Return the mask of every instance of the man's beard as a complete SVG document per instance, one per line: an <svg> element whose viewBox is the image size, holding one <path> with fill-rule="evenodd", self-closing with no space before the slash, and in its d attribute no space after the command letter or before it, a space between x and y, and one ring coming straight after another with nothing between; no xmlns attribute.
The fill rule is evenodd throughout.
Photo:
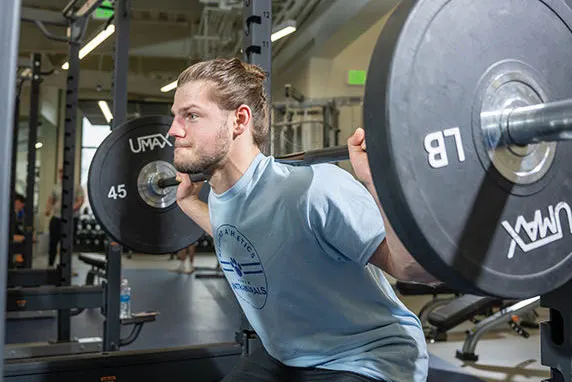
<svg viewBox="0 0 572 382"><path fill-rule="evenodd" d="M228 154L230 143L230 139L225 133L225 128L224 126L219 129L219 133L216 138L214 151L207 154L203 153L201 149L197 147L194 158L183 158L178 160L175 156L174 165L175 169L182 173L192 174L207 173L211 173L226 156Z"/></svg>

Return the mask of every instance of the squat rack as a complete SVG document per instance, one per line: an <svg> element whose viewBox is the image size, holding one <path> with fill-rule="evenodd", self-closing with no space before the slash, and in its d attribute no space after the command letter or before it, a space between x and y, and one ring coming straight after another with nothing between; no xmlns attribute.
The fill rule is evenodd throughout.
<svg viewBox="0 0 572 382"><path fill-rule="evenodd" d="M73 237L74 227L73 212L75 180L74 176L79 75L79 51L91 13L100 6L103 0L88 0L79 9L75 10L78 0L71 0L61 13L29 8L20 8L19 2L11 4L15 9L2 15L8 17L13 25L10 35L2 33L0 41L10 41L17 49L19 33L18 19L35 23L45 36L54 40L68 43L69 51L65 106L61 226L62 235L59 267L55 270L43 269L10 270L8 274L8 286L16 285L22 288L8 288L1 298L7 296L6 311L17 312L57 309L58 313L57 347L50 345L41 349L35 347L22 351L23 347L18 348L18 354L51 355L58 354L58 350L64 354L88 347L71 340L71 316L80 313L86 308L100 308L105 318L103 344L94 344L88 351L114 351L134 340L144 322L154 321L154 314L142 315L137 318L119 320L119 303L121 268L121 247L111 244L107 251L107 278L103 286L80 287L71 285L71 263L73 251ZM127 96L126 83L128 44L129 25L128 0L117 0L114 20L117 32L113 88L114 94L114 127L125 120ZM34 55L32 62L33 69L30 126L36 127L38 122L39 86L41 63L39 55ZM67 37L53 35L46 29L44 23L67 28ZM120 339L121 325L135 325L128 339ZM15 70L6 67L1 73L15 77ZM35 156L28 155L29 166L35 166ZM9 55L15 63L18 56L16 51ZM16 120L8 121L14 127L18 116L10 113ZM11 90L15 89L13 84L5 87ZM1 283L6 289L6 279ZM28 144L35 145L35 138ZM3 119L10 116L0 114ZM27 217L33 221L33 214ZM3 269L2 278L7 274ZM16 98L9 93L8 98ZM3 185L12 185L6 181ZM11 24L2 23L3 27Z"/></svg>
<svg viewBox="0 0 572 382"><path fill-rule="evenodd" d="M41 73L41 54L33 53L29 62L19 64L18 71L22 69L18 77L14 115L14 123L10 188L11 192L10 202L12 211L15 207L16 169L17 156L20 106L22 88L26 81L30 80L30 100L28 124L28 145L26 187L25 195L26 201L24 209L23 234L26 240L20 245L16 245L13 240L14 232L11 231L16 227L15 215L10 213L10 221L9 250L8 268L15 268L13 256L17 249L23 256L22 267L28 269L32 267L34 219L34 197L36 181L36 149L35 145L37 140L38 128L41 124L39 117L39 107L40 85L42 81L42 76L51 74L51 72Z"/></svg>
<svg viewBox="0 0 572 382"><path fill-rule="evenodd" d="M73 213L76 113L78 101L79 67L79 49L85 30L88 15L100 5L103 0L87 0L79 10L73 11L79 0L70 0L61 14L57 13L20 7L20 0L12 1L0 17L0 41L5 44L4 49L10 59L0 63L0 85L9 90L6 99L0 103L0 121L4 122L3 136L5 163L10 163L14 104L15 70L19 32L19 20L33 21L48 38L69 43L69 66L67 77L63 178L61 267L58 282L61 287L23 288L18 295L10 295L10 301L17 306L19 301L24 300L32 305L45 307L45 302L50 301L58 307L58 340L63 341L70 338L70 296L76 296L72 300L85 300L85 307L93 307L95 299L101 296L105 298L104 351L118 350L120 344L119 297L119 285L121 266L120 249L118 245L109 246L107 257L107 282L103 288L71 286L71 257L73 250ZM243 19L245 24L243 44L246 61L261 66L267 74L265 86L267 96L270 103L271 40L272 14L271 0L244 0ZM248 354L249 343L255 336L244 318L241 332L237 333L236 339L242 347L235 343L185 349L177 349L159 354L125 354L124 361L118 360L123 368L128 357L140 359L151 357L168 369L165 357L172 353L170 361L174 362L183 353L195 354L184 359L194 365L205 357L207 364L225 362L225 367L212 369L209 373L226 373L239 354ZM124 121L126 112L129 17L129 0L116 0L115 5L116 47L114 53L113 98L113 129ZM8 370L0 370L5 377L11 380L33 373L40 379L44 373L54 372L54 368L49 367L50 360L46 359L24 364L7 364ZM52 35L43 24L67 25L69 38ZM4 198L3 208L9 206L9 181L3 181L0 190L0 197ZM0 245L7 245L7 228L4 219L0 224ZM45 271L40 275L27 275L29 282L48 279ZM0 288L5 288L6 270L0 268ZM6 293L4 289L0 293L0 303L4 302ZM4 319L0 324L0 337L4 335ZM94 363L105 354L93 354ZM67 362L63 356L58 359L58 365ZM10 169L1 173L9 179ZM78 364L70 355L69 360L71 364ZM95 372L100 373L99 367L95 367Z"/></svg>

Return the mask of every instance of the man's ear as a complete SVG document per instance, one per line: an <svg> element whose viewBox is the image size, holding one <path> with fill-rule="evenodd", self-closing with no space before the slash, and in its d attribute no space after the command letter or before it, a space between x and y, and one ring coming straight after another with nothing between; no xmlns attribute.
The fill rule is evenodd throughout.
<svg viewBox="0 0 572 382"><path fill-rule="evenodd" d="M243 104L238 107L235 112L235 120L233 125L234 129L234 136L237 137L243 134L247 130L252 119L252 111L249 106Z"/></svg>

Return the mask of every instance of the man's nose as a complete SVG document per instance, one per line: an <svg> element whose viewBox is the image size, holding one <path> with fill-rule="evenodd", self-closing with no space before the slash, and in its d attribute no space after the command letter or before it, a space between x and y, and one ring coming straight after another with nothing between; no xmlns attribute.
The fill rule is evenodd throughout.
<svg viewBox="0 0 572 382"><path fill-rule="evenodd" d="M185 133L185 131L181 124L177 121L177 118L175 118L172 123L170 128L168 132L169 135L175 137L184 137Z"/></svg>

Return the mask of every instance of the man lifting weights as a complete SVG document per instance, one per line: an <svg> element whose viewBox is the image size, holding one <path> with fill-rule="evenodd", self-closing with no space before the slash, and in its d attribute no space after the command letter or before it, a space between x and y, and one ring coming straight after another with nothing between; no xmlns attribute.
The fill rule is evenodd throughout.
<svg viewBox="0 0 572 382"><path fill-rule="evenodd" d="M358 129L348 141L352 166L365 187L344 170L330 164L297 167L276 162L273 157L262 154L260 149L268 139L269 109L263 88L264 74L258 67L232 59L218 59L195 64L180 74L172 109L174 120L169 133L176 138L174 162L182 181L177 190L177 202L181 209L214 238L219 262L250 323L260 338L264 348L242 361L223 381L359 381L374 380L397 381L425 381L427 376L428 358L424 336L419 320L398 299L381 271L385 271L398 279L426 282L436 281L420 267L403 247L389 225L385 225L367 161L363 129ZM207 206L197 198L203 184L190 182L189 173L203 173L208 176L211 189Z"/></svg>

